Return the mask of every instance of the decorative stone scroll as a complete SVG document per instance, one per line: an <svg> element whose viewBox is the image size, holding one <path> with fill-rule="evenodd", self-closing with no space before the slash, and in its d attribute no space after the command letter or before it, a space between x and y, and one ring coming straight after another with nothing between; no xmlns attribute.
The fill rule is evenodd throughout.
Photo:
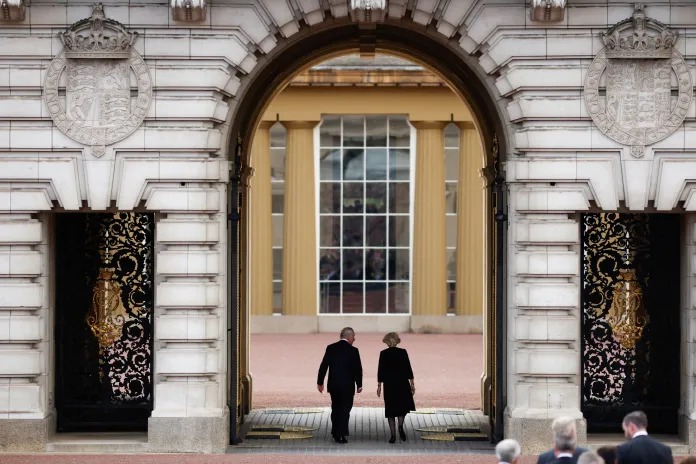
<svg viewBox="0 0 696 464"><path fill-rule="evenodd" d="M357 22L373 23L382 22L386 18L387 10L387 0L350 0L350 15L353 20Z"/></svg>
<svg viewBox="0 0 696 464"><path fill-rule="evenodd" d="M585 80L584 95L589 114L602 133L622 144L631 146L631 155L637 158L644 156L645 146L653 144L667 137L680 127L686 116L693 97L693 86L689 68L683 58L674 48L678 32L668 30L662 23L646 17L644 4L636 3L633 17L620 22L602 36L605 47L595 58L591 64ZM600 95L600 81L606 70L606 96ZM673 99L671 84L672 75L676 75L678 94Z"/></svg>
<svg viewBox="0 0 696 464"><path fill-rule="evenodd" d="M564 20L566 5L566 0L531 0L530 18L532 21L543 22L556 22Z"/></svg>
<svg viewBox="0 0 696 464"><path fill-rule="evenodd" d="M105 18L102 4L96 4L91 17L77 22L60 35L65 48L54 59L48 67L44 84L44 101L54 122L63 133L75 141L92 147L92 154L98 158L105 153L105 147L125 138L138 128L147 114L152 100L152 81L148 66L132 47L137 37L137 33L128 32L122 24ZM131 96L131 80L137 85L137 96ZM65 97L59 91L65 88Z"/></svg>
<svg viewBox="0 0 696 464"><path fill-rule="evenodd" d="M206 0L170 0L170 6L172 18L174 21L187 22L198 22L206 20L207 10L207 4Z"/></svg>

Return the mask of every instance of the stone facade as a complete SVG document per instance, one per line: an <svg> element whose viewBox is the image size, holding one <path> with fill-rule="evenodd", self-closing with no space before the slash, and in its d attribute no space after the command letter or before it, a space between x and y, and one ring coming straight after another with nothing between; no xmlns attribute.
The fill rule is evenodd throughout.
<svg viewBox="0 0 696 464"><path fill-rule="evenodd" d="M210 428L226 424L227 344L227 208L228 158L238 134L231 132L242 112L239 95L251 87L258 68L271 63L313 30L350 24L349 3L344 0L311 0L292 2L265 0L207 5L202 22L178 21L167 3L104 1L105 15L140 33L133 47L150 69L153 86L152 101L141 125L98 157L84 145L63 134L51 118L42 96L48 65L64 49L58 34L92 13L91 5L68 2L31 2L23 15L7 15L0 34L0 245L0 421L9 421L1 430L42 431L0 435L0 450L43 450L52 430L53 398L53 299L51 217L58 211L146 210L156 213L155 407L149 427L155 449L190 452L194 445L169 433L175 428L200 438L195 450L218 452L225 450L226 436ZM694 211L696 112L691 101L683 124L635 158L630 146L609 138L593 123L582 95L590 64L604 46L600 34L634 13L633 3L616 0L568 0L560 22L540 22L523 0L418 1L390 0L385 21L395 28L417 31L450 50L477 75L491 102L488 112L499 119L509 200L506 303L507 434L522 439L526 452L547 446L543 431L554 416L567 413L580 419L580 244L578 213L585 211ZM696 449L692 431L696 413L693 318L694 262L683 265L683 429L692 449ZM645 13L681 33L674 46L693 74L696 57L696 7L690 1L652 1ZM694 251L694 232L691 218L683 249Z"/></svg>

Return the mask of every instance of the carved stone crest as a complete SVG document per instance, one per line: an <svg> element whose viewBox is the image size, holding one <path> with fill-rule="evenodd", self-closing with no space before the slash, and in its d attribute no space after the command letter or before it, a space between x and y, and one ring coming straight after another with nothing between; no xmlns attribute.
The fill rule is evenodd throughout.
<svg viewBox="0 0 696 464"><path fill-rule="evenodd" d="M631 146L631 155L638 158L643 156L645 147L664 139L680 127L686 116L693 97L693 87L689 67L674 47L678 35L659 22L646 17L644 4L636 3L633 17L618 23L602 36L605 47L595 58L591 64L585 80L584 95L589 114L599 129L610 138L622 144ZM672 75L676 75L678 90L676 98L672 96ZM606 73L606 96L601 95L600 85Z"/></svg>
<svg viewBox="0 0 696 464"><path fill-rule="evenodd" d="M60 35L65 48L57 55L48 67L44 85L44 101L53 120L61 131L73 140L92 147L92 154L98 157L104 154L105 147L125 138L139 127L147 113L152 99L152 82L148 67L140 56L132 47L137 37L136 33L129 32L118 22L105 18L102 6L97 4L94 9L91 17L77 22ZM131 96L131 81L137 88L137 96Z"/></svg>

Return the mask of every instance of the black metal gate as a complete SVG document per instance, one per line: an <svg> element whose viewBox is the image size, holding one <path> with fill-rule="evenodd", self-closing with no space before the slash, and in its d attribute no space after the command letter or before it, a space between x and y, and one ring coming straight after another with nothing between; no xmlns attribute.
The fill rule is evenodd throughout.
<svg viewBox="0 0 696 464"><path fill-rule="evenodd" d="M647 413L651 433L677 433L680 392L680 332L679 323L680 301L680 216L668 214L632 214L602 213L584 215L582 220L583 284L582 362L583 366L582 409L590 433L620 432L623 416L628 412L639 409ZM621 329L612 330L612 323L617 327L611 308L628 307L625 299L620 299L626 276L634 274L637 290L642 292L642 305L647 316L647 323L637 338L634 332L635 346L631 347Z"/></svg>
<svg viewBox="0 0 696 464"><path fill-rule="evenodd" d="M118 213L114 214L65 214L56 216L56 261L55 265L56 287L56 402L58 431L99 431L146 430L152 407L153 236L154 220L151 214Z"/></svg>

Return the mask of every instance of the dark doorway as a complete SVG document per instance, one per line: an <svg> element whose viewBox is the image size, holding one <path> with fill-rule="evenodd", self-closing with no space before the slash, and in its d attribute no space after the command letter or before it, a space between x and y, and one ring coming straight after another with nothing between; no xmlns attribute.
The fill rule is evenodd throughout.
<svg viewBox="0 0 696 464"><path fill-rule="evenodd" d="M151 214L118 213L114 214L63 214L56 217L56 402L58 431L118 431L145 430L153 407L152 382L153 256L154 219Z"/></svg>
<svg viewBox="0 0 696 464"><path fill-rule="evenodd" d="M678 430L678 412L680 396L680 331L679 324L680 302L680 216L671 214L631 214L603 213L584 215L582 220L583 284L582 363L583 367L582 410L590 433L621 432L621 423L625 413L641 409L647 414L651 432L676 434ZM629 280L634 297L642 295L643 316L647 316L642 331L634 328L642 325L641 315L637 312L635 318L628 317L628 325L618 325L612 316L631 306L620 296L630 294L625 288Z"/></svg>

